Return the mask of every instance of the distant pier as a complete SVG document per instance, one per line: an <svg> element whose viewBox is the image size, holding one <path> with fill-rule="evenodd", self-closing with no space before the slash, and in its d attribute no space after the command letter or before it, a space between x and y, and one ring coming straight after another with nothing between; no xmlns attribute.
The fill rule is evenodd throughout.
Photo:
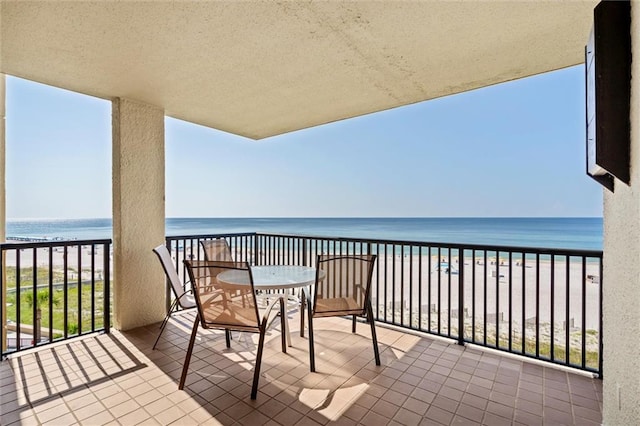
<svg viewBox="0 0 640 426"><path fill-rule="evenodd" d="M60 241L65 240L61 237L42 237L20 236L9 236L5 238L8 241L12 241L35 242L41 242L56 241Z"/></svg>

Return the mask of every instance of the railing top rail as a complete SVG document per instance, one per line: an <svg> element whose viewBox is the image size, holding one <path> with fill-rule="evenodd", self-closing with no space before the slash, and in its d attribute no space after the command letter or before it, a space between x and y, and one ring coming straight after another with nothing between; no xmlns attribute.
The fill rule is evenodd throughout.
<svg viewBox="0 0 640 426"><path fill-rule="evenodd" d="M439 248L451 248L467 250L474 250L525 253L530 254L559 255L566 256L602 257L603 251L599 250L572 249L517 246L485 245L478 244L458 243L427 242L421 241L399 240L373 239L349 237L339 237L308 235L301 235L273 233L256 232L257 236L279 237L290 238L300 238L349 242L378 244L399 245Z"/></svg>
<svg viewBox="0 0 640 426"><path fill-rule="evenodd" d="M166 236L166 240L192 239L218 238L227 237L253 236L257 234L256 232L240 232L238 233L227 233L205 234L198 234L196 235L192 234L188 235Z"/></svg>
<svg viewBox="0 0 640 426"><path fill-rule="evenodd" d="M53 247L70 246L108 244L112 243L112 239L87 239L85 240L55 240L42 242L40 241L34 242L26 241L22 242L0 243L0 250L6 250L28 248L44 248Z"/></svg>

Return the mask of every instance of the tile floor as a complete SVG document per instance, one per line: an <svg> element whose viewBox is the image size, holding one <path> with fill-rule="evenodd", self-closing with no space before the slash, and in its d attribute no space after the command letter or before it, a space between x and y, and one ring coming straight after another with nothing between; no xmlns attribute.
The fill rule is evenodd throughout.
<svg viewBox="0 0 640 426"><path fill-rule="evenodd" d="M445 341L377 326L382 365L375 366L368 325L359 323L357 335L351 334L350 321L338 318L318 319L315 323L317 373L308 372L308 340L292 330L292 346L285 355L280 350L279 329L272 329L266 342L258 397L252 402L250 395L256 335L235 333L231 349L226 349L223 331L200 330L184 391L178 390L178 382L194 315L188 312L173 317L155 352L151 349L158 330L156 325L130 331L88 336L11 356L0 363L0 424L95 425L107 424L192 425L314 425L321 424L368 425L513 425L595 425L601 423L602 383L596 379ZM297 329L298 318L290 319L291 328Z"/></svg>

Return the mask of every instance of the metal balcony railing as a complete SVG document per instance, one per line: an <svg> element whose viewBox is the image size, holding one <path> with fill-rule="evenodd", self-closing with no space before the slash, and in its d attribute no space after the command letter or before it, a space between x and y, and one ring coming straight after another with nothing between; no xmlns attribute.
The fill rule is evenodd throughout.
<svg viewBox="0 0 640 426"><path fill-rule="evenodd" d="M0 244L0 271L5 271L0 278L0 317L4 329L0 343L3 356L23 350L98 331L109 332L111 309L110 292L111 284L110 271L111 239L85 240L12 243Z"/></svg>
<svg viewBox="0 0 640 426"><path fill-rule="evenodd" d="M223 237L227 239L237 260L245 260L255 265L272 264L315 265L316 255L324 253L375 253L378 257L373 276L372 301L377 321L392 325L456 340L461 345L472 344L587 371L602 376L602 251L434 243L254 233L167 237L167 244L174 257L179 272L184 273L183 259L187 258L204 259L204 254L199 244L199 240Z"/></svg>
<svg viewBox="0 0 640 426"><path fill-rule="evenodd" d="M235 259L258 265L270 264L315 265L316 255L324 253L374 253L378 255L373 277L372 300L377 321L399 327L453 339L460 344L472 344L588 371L602 376L602 251L596 251L435 243L254 233L168 236L166 242L181 276L185 272L183 262L185 258L204 259L200 240L223 237L228 240ZM0 267L6 271L0 282L5 291L0 294L0 317L3 321L6 339L2 343L2 355L97 331L108 331L110 327L110 262L111 240L0 243ZM167 286L167 304L172 295Z"/></svg>

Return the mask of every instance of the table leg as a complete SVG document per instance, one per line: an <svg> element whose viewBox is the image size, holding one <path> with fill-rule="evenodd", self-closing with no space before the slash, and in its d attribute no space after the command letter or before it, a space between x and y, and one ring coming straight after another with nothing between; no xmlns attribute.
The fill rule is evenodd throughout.
<svg viewBox="0 0 640 426"><path fill-rule="evenodd" d="M304 314L305 310L306 302L305 292L301 290L300 303L300 337L304 337Z"/></svg>
<svg viewBox="0 0 640 426"><path fill-rule="evenodd" d="M283 332L286 332L287 345L292 348L292 343L291 339L289 322L288 321L288 313L286 308L285 307L284 316L284 326L286 330L283 330ZM286 295L284 296L284 300L283 302L285 306L288 306L288 299Z"/></svg>

